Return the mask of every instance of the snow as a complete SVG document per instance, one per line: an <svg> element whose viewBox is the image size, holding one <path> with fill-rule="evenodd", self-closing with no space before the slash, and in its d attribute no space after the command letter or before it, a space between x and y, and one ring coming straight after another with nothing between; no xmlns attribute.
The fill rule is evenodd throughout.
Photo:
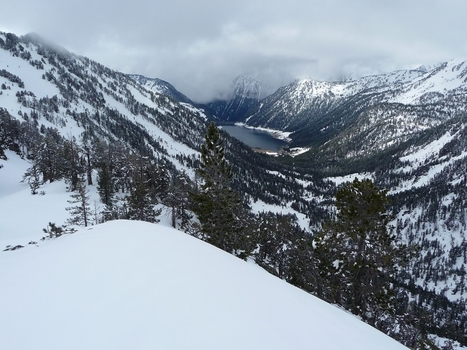
<svg viewBox="0 0 467 350"><path fill-rule="evenodd" d="M89 349L310 349L404 349L402 345L347 313L312 296L269 274L253 263L243 261L208 244L169 227L167 223L155 224L133 221L115 221L80 229L76 233L42 241L43 230L51 220L59 225L65 222L68 215L65 209L69 195L63 182L58 181L41 187L45 195L32 195L28 185L19 181L29 164L12 152L5 152L9 160L0 162L4 166L0 170L0 247L22 244L24 248L13 251L0 251L0 278L2 285L0 296L0 336L2 349ZM96 195L94 186L89 186L92 196Z"/></svg>
<svg viewBox="0 0 467 350"><path fill-rule="evenodd" d="M251 207L251 211L256 214L264 212L269 212L277 214L289 215L295 215L297 218L297 222L300 227L304 230L309 230L309 220L306 215L295 210L291 208L291 203L287 203L287 205L278 206L276 205L268 204L258 199L257 201L250 203Z"/></svg>
<svg viewBox="0 0 467 350"><path fill-rule="evenodd" d="M187 103L181 102L180 104L195 114L197 114L202 118L205 120L207 120L208 119L204 112L204 110L202 110L193 106L193 105Z"/></svg>
<svg viewBox="0 0 467 350"><path fill-rule="evenodd" d="M69 216L65 208L69 206L70 193L66 191L66 184L62 181L58 181L41 186L38 191L46 193L43 195L32 195L29 185L21 182L24 173L30 164L11 151L5 151L8 161L0 160L0 164L4 165L0 170L0 211L2 215L0 222L0 249L2 250L8 245L27 245L29 241L39 241L44 235L42 229L47 227L49 222L53 222L60 226L64 224ZM91 206L98 197L95 186L90 186Z"/></svg>
<svg viewBox="0 0 467 350"><path fill-rule="evenodd" d="M361 181L367 179L373 180L373 178L371 174L367 173L362 174L356 173L355 173L343 176L331 177L325 179L325 180L332 181L334 184L338 186L343 184L346 183L354 181L356 178Z"/></svg>
<svg viewBox="0 0 467 350"><path fill-rule="evenodd" d="M412 188L417 188L428 185L429 183L447 167L457 161L467 157L467 152L463 151L460 155L448 158L444 157L439 157L439 151L447 144L455 138L456 134L452 134L449 131L439 138L421 148L415 150L411 153L400 158L401 161L411 163L403 168L395 170L395 172L400 172L409 173L424 165L431 159L437 159L439 163L430 167L422 176L412 178L404 182L399 186L391 190L390 193L397 193Z"/></svg>
<svg viewBox="0 0 467 350"><path fill-rule="evenodd" d="M295 148L291 148L289 152L289 155L293 157L295 157L299 155L303 154L309 151L311 149L309 148L305 148L297 147Z"/></svg>
<svg viewBox="0 0 467 350"><path fill-rule="evenodd" d="M412 80L407 86L406 90L391 100L393 102L407 104L417 103L418 99L425 94L430 92L443 93L451 92L457 89L465 89L464 72L463 71L459 72L460 68L462 68L464 62L457 60L453 60L433 68L417 78Z"/></svg>
<svg viewBox="0 0 467 350"><path fill-rule="evenodd" d="M293 133L284 131L260 127L255 127L242 123L238 122L234 125L241 126L251 129L267 132L268 133L275 138L281 140L288 142L292 141L291 140L290 135Z"/></svg>
<svg viewBox="0 0 467 350"><path fill-rule="evenodd" d="M151 97L146 96L143 94L138 90L132 86L127 84L127 86L126 86L133 96L137 101L148 106L154 106L154 104L150 98Z"/></svg>
<svg viewBox="0 0 467 350"><path fill-rule="evenodd" d="M34 67L27 62L13 55L5 50L0 50L0 67L17 76L24 82L24 90L34 92L37 99L48 96L49 97L60 94L58 88L52 83L46 80L42 79L42 75L49 69L48 64L44 64L45 70L40 70ZM16 91L18 91L17 84L9 83L12 88L10 92L11 96L15 96ZM32 57L32 59L41 60L42 56L38 55L34 50L30 50ZM0 81L10 82L4 78L0 78Z"/></svg>
<svg viewBox="0 0 467 350"><path fill-rule="evenodd" d="M0 296L0 338L5 349L269 349L403 349L403 346L347 313L308 294L267 273L255 265L248 263L183 233L161 225L132 221L113 221L86 229L13 252L0 253L0 278L2 282L2 292Z"/></svg>
<svg viewBox="0 0 467 350"><path fill-rule="evenodd" d="M418 166L422 164L429 158L437 155L444 145L445 145L454 139L455 135L450 135L452 133L448 132L417 151L410 154L399 159L403 162L407 162L408 161Z"/></svg>

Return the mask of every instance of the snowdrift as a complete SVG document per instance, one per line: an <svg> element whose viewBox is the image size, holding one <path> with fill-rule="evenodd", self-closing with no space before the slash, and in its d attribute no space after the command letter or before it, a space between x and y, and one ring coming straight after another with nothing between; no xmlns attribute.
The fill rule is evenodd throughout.
<svg viewBox="0 0 467 350"><path fill-rule="evenodd" d="M81 230L74 234L47 241L18 250L0 253L0 279L2 284L0 296L0 337L3 349L61 349L272 349L405 349L402 345L350 315L270 275L255 265L241 260L203 242L173 229L160 225L131 221L115 221Z"/></svg>

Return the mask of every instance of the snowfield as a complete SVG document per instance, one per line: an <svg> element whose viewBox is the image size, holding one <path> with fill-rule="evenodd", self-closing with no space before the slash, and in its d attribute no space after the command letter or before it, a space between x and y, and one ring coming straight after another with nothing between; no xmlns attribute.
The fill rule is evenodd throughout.
<svg viewBox="0 0 467 350"><path fill-rule="evenodd" d="M241 260L201 241L164 225L132 221L113 221L80 230L76 233L45 241L14 251L0 252L0 279L3 283L0 298L0 337L3 349L89 349L346 349L404 349L402 345L343 311L320 300L267 273L255 265Z"/></svg>

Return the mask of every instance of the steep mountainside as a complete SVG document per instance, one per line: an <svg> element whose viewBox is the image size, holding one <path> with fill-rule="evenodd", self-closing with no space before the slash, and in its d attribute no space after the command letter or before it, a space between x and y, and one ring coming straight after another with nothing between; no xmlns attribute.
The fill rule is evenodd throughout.
<svg viewBox="0 0 467 350"><path fill-rule="evenodd" d="M392 87L397 87L421 75L423 71L418 70L414 71L400 71L385 75L365 77L357 81L339 82L329 82L309 80L300 80L281 88L273 94L267 97L250 110L247 116L248 124L255 126L260 126L290 131L295 131L310 122L310 119L315 119L344 104L346 100L360 93L365 92Z"/></svg>
<svg viewBox="0 0 467 350"><path fill-rule="evenodd" d="M139 76L129 76L112 70L87 58L75 55L61 48L53 47L34 35L27 35L21 38L11 33L0 33L0 101L1 123L18 123L18 129L39 130L43 136L51 135L81 142L91 139L98 139L114 145L121 144L139 155L148 155L159 163L164 163L173 170L186 170L191 175L198 161L198 151L206 133L207 118L204 111L185 101L189 101L168 83ZM269 164L266 157L255 153L244 145L224 134L229 151L227 155L239 175L234 180L236 187L270 203L279 203L284 200L284 193L274 184L283 183L283 187L292 189L295 184L287 184L283 178L256 166ZM3 135L0 139L3 148L15 143L20 136ZM34 156L32 138L29 147L26 141L23 151L26 156ZM259 176L262 181L251 181Z"/></svg>
<svg viewBox="0 0 467 350"><path fill-rule="evenodd" d="M467 63L453 61L436 66L428 71L424 68L411 71L400 71L392 73L362 78L358 80L332 83L303 80L282 88L272 95L264 99L249 111L246 121L250 125L282 130L292 132L293 145L318 147L335 138L340 139L346 136L348 140L344 145L355 143L359 156L365 155L366 148L362 143L358 143L359 139L370 140L366 134L372 133L371 146L372 150L383 150L389 146L405 141L413 134L439 124L464 110L467 86ZM353 128L351 137L342 134L343 129L347 132L349 128ZM355 149L348 149L346 155L351 156Z"/></svg>

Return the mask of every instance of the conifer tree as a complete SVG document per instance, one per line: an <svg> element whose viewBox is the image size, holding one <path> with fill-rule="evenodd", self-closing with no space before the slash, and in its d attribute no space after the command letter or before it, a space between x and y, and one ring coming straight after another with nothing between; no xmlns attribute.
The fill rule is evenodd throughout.
<svg viewBox="0 0 467 350"><path fill-rule="evenodd" d="M92 145L91 132L85 131L82 136L82 145L81 147L84 154L84 162L85 166L84 166L87 178L87 184L89 185L93 185L92 178L92 168L93 170L92 161Z"/></svg>
<svg viewBox="0 0 467 350"><path fill-rule="evenodd" d="M114 204L115 190L111 172L110 165L106 162L102 162L100 168L98 172L97 187L101 202L105 205L107 209L111 210Z"/></svg>
<svg viewBox="0 0 467 350"><path fill-rule="evenodd" d="M37 189L38 190L42 183L41 181L39 168L37 164L33 162L30 168L28 168L23 177L23 178L22 182L27 181L29 185L31 190L31 194L33 194L34 195L38 193Z"/></svg>
<svg viewBox="0 0 467 350"><path fill-rule="evenodd" d="M133 185L130 191L130 195L126 197L126 202L128 210L128 219L132 220L136 220L152 222L158 222L157 217L159 215L159 211L156 211L151 201L150 195L148 189L144 183L143 179L138 179Z"/></svg>
<svg viewBox="0 0 467 350"><path fill-rule="evenodd" d="M181 229L186 231L190 229L190 221L193 215L189 213L190 203L189 193L192 189L188 174L184 171L173 176L169 180L169 186L165 197L163 203L170 208L171 216L171 223L174 228L177 228L177 223Z"/></svg>
<svg viewBox="0 0 467 350"><path fill-rule="evenodd" d="M84 177L80 177L79 181L77 183L76 187L76 191L70 195L71 199L67 202L75 206L67 207L66 210L70 212L71 216L68 220L68 223L72 225L81 225L87 227L91 220L91 210L89 201L90 201L89 191L87 190L85 182Z"/></svg>
<svg viewBox="0 0 467 350"><path fill-rule="evenodd" d="M268 212L259 214L257 219L258 235L258 247L255 256L257 263L264 267L271 272L280 278L286 279L289 273L290 261L290 254L294 246L295 237L298 235L297 229L294 223L296 218L289 216Z"/></svg>
<svg viewBox="0 0 467 350"><path fill-rule="evenodd" d="M317 287L317 271L316 271L311 239L307 233L301 229L297 222L297 216L290 214L280 214L270 212L257 214L257 247L255 250L255 259L258 264L273 274L300 288L310 292L315 292Z"/></svg>
<svg viewBox="0 0 467 350"><path fill-rule="evenodd" d="M84 168L81 162L80 155L80 148L77 143L74 137L69 140L64 140L61 150L60 172L63 176L69 186L69 191L72 192L76 190L77 184L80 180L80 176L84 173Z"/></svg>
<svg viewBox="0 0 467 350"><path fill-rule="evenodd" d="M142 157L136 157L134 161L133 177L129 196L126 197L126 202L128 210L127 218L131 220L138 220L152 222L158 222L157 216L161 214L161 210L155 210L155 204L151 195L151 187L149 183L147 173L146 175L147 160Z"/></svg>
<svg viewBox="0 0 467 350"><path fill-rule="evenodd" d="M248 216L243 208L243 204L239 195L230 188L230 182L232 178L232 172L225 159L225 152L218 128L217 128L213 122L209 126L205 138L205 142L202 146L200 167L198 173L203 181L198 192L192 194L193 206L193 211L197 216L201 225L201 232L204 239L208 242L228 252L244 256L249 249L248 241L245 234L245 229L248 224Z"/></svg>
<svg viewBox="0 0 467 350"><path fill-rule="evenodd" d="M163 202L169 194L169 188L171 185L171 177L167 168L162 161L157 167L153 173L152 190L154 193L154 198L160 201Z"/></svg>
<svg viewBox="0 0 467 350"><path fill-rule="evenodd" d="M389 202L385 191L381 191L371 180L356 180L343 186L336 194L337 215L334 219L325 223L322 230L315 238L314 242L316 255L321 278L320 292L325 299L342 305L371 323L382 313L393 310L395 301L392 284L396 268L402 264L406 257L405 247L396 245L395 237L388 225L390 217L385 209Z"/></svg>

